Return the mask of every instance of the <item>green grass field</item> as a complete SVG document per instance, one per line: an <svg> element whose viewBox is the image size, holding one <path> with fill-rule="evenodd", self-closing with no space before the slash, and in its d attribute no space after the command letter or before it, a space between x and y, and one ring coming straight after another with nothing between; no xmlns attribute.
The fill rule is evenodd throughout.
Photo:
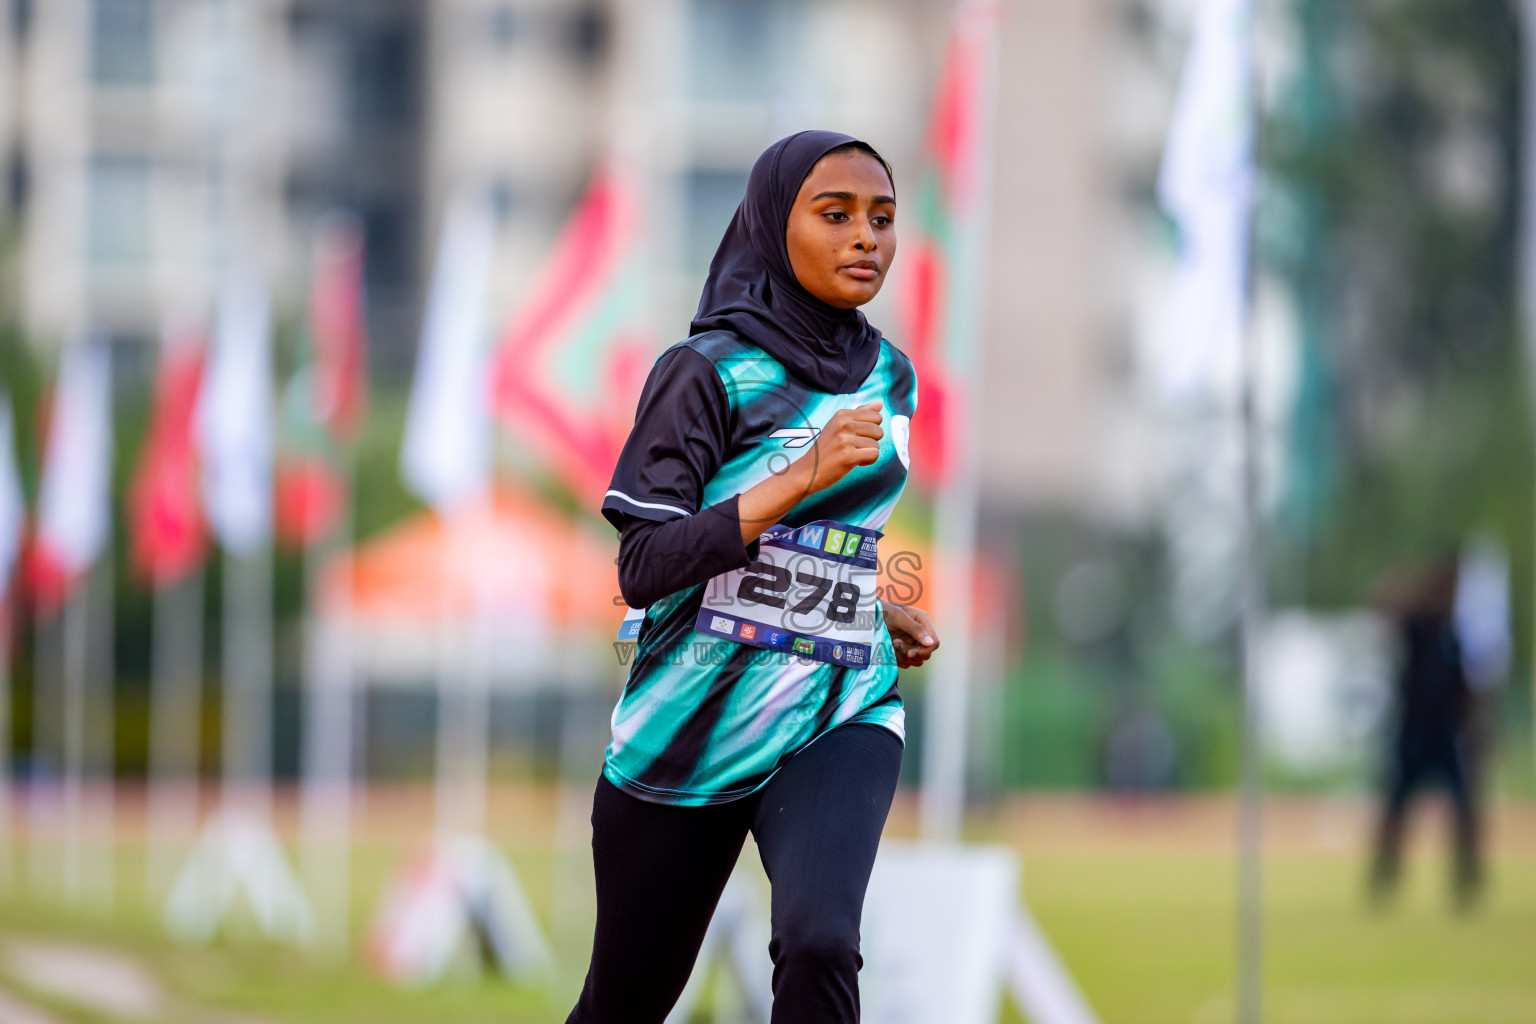
<svg viewBox="0 0 1536 1024"><path fill-rule="evenodd" d="M1536 1017L1536 805L1507 806L1497 811L1487 896L1477 912L1461 916L1450 907L1437 820L1421 820L1398 902L1385 910L1369 911L1363 897L1362 841L1368 830L1367 808L1319 801L1290 801L1272 811L1266 873L1266 1020L1282 1024L1514 1024ZM1106 1024L1215 1024L1233 1020L1233 871L1228 801L1213 799L1128 806L1085 798L1019 799L972 825L975 838L1015 844L1024 857L1024 898ZM118 910L110 915L65 912L55 900L15 890L0 907L0 1020L8 1024L6 1001L46 1014L40 1020L95 1022L123 1017L27 975L25 951L36 947L111 951L140 966L163 995L152 1020L233 1024L315 1021L378 1024L523 1024L562 1021L583 968L590 907L580 852L566 855L564 885L577 901L556 894L562 863L535 829L506 845L559 949L563 971L551 992L470 975L430 988L406 991L376 978L357 962L317 964L296 952L268 949L236 933L207 948L181 948L161 936L129 882L140 873L136 846L120 848ZM357 934L364 928L383 879L401 855L396 838L373 836L358 846L353 863ZM910 834L910 807L893 815L892 834ZM569 920L553 922L559 904ZM1008 1008L1002 1020L1023 1020Z"/></svg>

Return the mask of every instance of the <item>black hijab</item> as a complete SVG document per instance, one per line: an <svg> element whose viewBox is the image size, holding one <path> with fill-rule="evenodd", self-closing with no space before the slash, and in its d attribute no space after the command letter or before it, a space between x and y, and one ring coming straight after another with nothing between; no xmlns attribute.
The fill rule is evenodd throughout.
<svg viewBox="0 0 1536 1024"><path fill-rule="evenodd" d="M834 148L859 141L845 134L825 131L804 131L775 142L757 160L750 173L745 194L715 254L691 330L695 334L713 330L731 330L767 351L803 382L822 392L844 394L854 392L876 366L882 334L856 309L840 309L815 298L796 280L787 251L786 228L792 205L804 181L817 162Z"/></svg>

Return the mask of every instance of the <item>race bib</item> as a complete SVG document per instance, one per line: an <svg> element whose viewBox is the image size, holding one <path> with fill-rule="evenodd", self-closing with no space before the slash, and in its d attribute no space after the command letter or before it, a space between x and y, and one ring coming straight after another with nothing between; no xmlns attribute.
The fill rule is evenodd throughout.
<svg viewBox="0 0 1536 1024"><path fill-rule="evenodd" d="M643 624L646 612L645 608L637 609L626 605L626 613L620 625L617 637L617 641L637 641Z"/></svg>
<svg viewBox="0 0 1536 1024"><path fill-rule="evenodd" d="M869 664L878 612L876 588L879 532L823 519L797 528L778 525L761 534L758 559L744 568L715 576L706 585L695 630L760 648L788 651L806 659L861 669Z"/></svg>

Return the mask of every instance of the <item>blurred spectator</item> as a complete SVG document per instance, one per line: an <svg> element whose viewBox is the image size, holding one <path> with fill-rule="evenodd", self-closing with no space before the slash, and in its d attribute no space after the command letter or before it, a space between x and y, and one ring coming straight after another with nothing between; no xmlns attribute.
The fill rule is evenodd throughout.
<svg viewBox="0 0 1536 1024"><path fill-rule="evenodd" d="M1423 783L1438 779L1445 784L1453 804L1455 855L1453 882L1458 904L1465 909L1475 901L1481 882L1478 811L1468 753L1472 698L1455 621L1458 574L1457 559L1444 557L1406 586L1389 584L1381 589L1377 600L1394 620L1403 644L1397 678L1395 718L1387 756L1385 799L1371 881L1372 897L1380 903L1393 893L1399 876L1402 840L1409 800Z"/></svg>
<svg viewBox="0 0 1536 1024"><path fill-rule="evenodd" d="M1165 719L1153 708L1136 705L1118 716L1110 727L1105 747L1105 776L1110 788L1119 793L1144 793L1168 788L1173 782L1176 753L1174 737Z"/></svg>

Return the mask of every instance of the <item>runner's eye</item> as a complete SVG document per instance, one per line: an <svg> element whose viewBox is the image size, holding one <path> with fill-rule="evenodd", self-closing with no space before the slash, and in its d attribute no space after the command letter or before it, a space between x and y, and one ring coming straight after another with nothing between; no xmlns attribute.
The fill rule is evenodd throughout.
<svg viewBox="0 0 1536 1024"><path fill-rule="evenodd" d="M847 214L842 211L836 210L832 210L823 214L824 217L835 222L841 222L848 219Z"/></svg>

